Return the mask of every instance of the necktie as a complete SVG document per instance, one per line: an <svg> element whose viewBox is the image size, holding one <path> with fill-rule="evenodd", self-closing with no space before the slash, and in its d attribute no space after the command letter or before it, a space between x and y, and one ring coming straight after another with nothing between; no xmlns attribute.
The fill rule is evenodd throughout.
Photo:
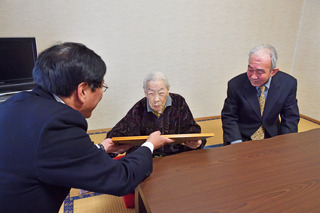
<svg viewBox="0 0 320 213"><path fill-rule="evenodd" d="M265 98L264 94L265 90L265 86L262 86L258 89L260 89L260 93L259 102L261 115L262 117L263 113L265 105ZM260 140L264 139L264 130L263 126L260 126L259 128L251 137L252 140Z"/></svg>

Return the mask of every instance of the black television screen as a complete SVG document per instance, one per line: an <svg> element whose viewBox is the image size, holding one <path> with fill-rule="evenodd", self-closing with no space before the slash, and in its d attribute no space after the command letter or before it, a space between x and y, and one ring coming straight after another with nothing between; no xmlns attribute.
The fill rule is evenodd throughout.
<svg viewBox="0 0 320 213"><path fill-rule="evenodd" d="M34 86L32 74L33 67L34 67L37 55L36 42L34 37L23 37L18 38L0 38L0 93L18 91L32 89Z"/></svg>

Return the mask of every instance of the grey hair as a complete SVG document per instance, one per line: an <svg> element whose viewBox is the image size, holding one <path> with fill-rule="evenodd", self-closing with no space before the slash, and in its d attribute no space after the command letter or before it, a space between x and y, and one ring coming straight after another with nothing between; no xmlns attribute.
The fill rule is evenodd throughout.
<svg viewBox="0 0 320 213"><path fill-rule="evenodd" d="M144 91L146 91L147 83L150 81L163 80L165 83L168 90L170 87L170 85L168 79L166 75L160 72L151 72L153 73L149 73L144 79L143 83L143 87Z"/></svg>
<svg viewBox="0 0 320 213"><path fill-rule="evenodd" d="M249 61L251 57L254 53L255 53L262 49L266 49L270 51L271 66L271 70L269 71L272 71L275 67L276 69L277 58L278 60L277 53L274 47L268 44L264 45L264 44L261 45L257 46L250 50L249 55Z"/></svg>

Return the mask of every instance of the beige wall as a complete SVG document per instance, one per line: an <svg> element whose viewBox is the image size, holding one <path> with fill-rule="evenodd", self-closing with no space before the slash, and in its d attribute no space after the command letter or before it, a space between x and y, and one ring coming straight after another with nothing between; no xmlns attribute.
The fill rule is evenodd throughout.
<svg viewBox="0 0 320 213"><path fill-rule="evenodd" d="M320 120L319 95L309 104L312 97L309 91L319 90L319 27L319 0L252 0L161 0L97 0L93 1L81 0L68 1L62 0L45 1L41 0L1 0L0 5L0 36L33 36L37 38L38 52L58 41L74 41L83 43L97 52L106 62L108 69L105 79L110 89L105 93L101 102L89 120L89 129L113 127L137 101L143 97L142 80L147 73L153 71L162 71L168 75L171 85L171 91L182 94L186 99L195 117L220 115L226 93L227 81L235 75L246 71L248 51L254 46L263 43L269 43L275 46L279 55L278 68L299 78L298 94L301 113Z"/></svg>
<svg viewBox="0 0 320 213"><path fill-rule="evenodd" d="M300 109L300 113L306 115L315 119L320 120L320 94L319 96L320 88L320 12L320 0L305 0L304 3L302 16L300 22L300 26L296 48L295 55L293 59L293 70L292 74L298 79L298 102Z"/></svg>

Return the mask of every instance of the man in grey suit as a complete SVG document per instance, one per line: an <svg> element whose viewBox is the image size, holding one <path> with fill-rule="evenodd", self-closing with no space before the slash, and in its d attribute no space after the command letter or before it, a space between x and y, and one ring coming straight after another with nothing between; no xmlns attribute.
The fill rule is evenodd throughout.
<svg viewBox="0 0 320 213"><path fill-rule="evenodd" d="M277 56L276 50L270 45L261 45L252 49L249 54L249 62L247 72L239 75L235 77L228 82L227 96L221 114L223 129L223 133L224 145L232 144L250 140L257 140L272 137L274 136L298 131L298 124L300 119L296 96L297 86L297 80L293 77L283 72L276 68Z"/></svg>

